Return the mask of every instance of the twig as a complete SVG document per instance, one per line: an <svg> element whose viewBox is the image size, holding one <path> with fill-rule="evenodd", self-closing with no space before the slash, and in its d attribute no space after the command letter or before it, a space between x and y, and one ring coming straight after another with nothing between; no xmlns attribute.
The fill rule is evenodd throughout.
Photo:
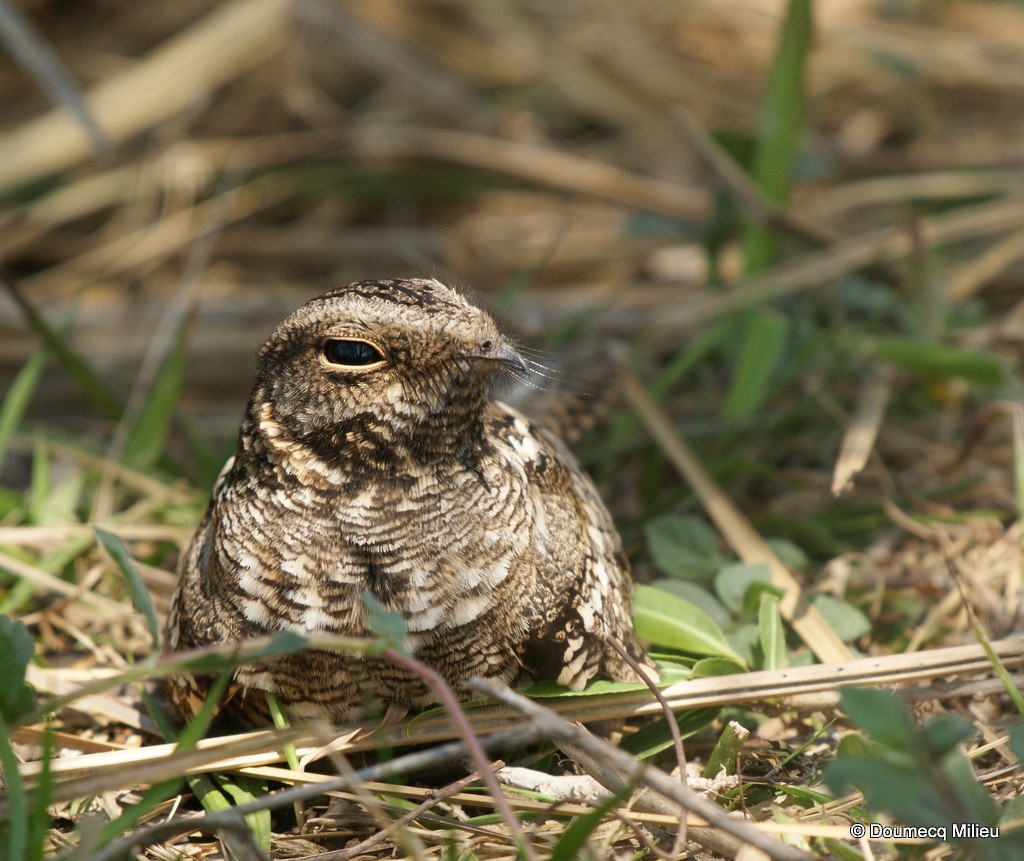
<svg viewBox="0 0 1024 861"><path fill-rule="evenodd" d="M354 154L364 159L426 159L469 166L517 177L549 187L588 195L627 206L660 213L684 220L704 220L710 214L710 201L707 193L702 189L652 179L624 169L546 147L484 135L429 127L409 126L386 126L362 131L354 142Z"/></svg>
<svg viewBox="0 0 1024 861"><path fill-rule="evenodd" d="M119 142L175 114L266 59L283 44L289 0L238 0L216 5L210 13L183 32L148 53L147 58L89 90L85 101L97 123L114 142ZM64 111L53 111L0 137L0 192L71 166L89 155L89 141L75 122Z"/></svg>
<svg viewBox="0 0 1024 861"><path fill-rule="evenodd" d="M833 473L831 491L836 497L852 485L853 479L865 466L874 446L891 392L894 368L887 364L875 364L871 369L862 389L856 412L844 435Z"/></svg>
<svg viewBox="0 0 1024 861"><path fill-rule="evenodd" d="M712 169L737 200L749 216L769 227L786 232L814 247L827 247L837 243L843 238L840 234L787 208L780 206L765 195L749 176L713 138L695 117L682 104L676 104L668 114L669 124L679 133L706 165ZM866 268L873 277L894 285L899 282L896 275L877 263L869 263Z"/></svg>
<svg viewBox="0 0 1024 861"><path fill-rule="evenodd" d="M674 714L669 704L658 688L642 670L638 663L614 637L608 641L613 648L630 666L646 684L648 688L661 705L672 736L679 774L680 781L684 786L687 782L686 758L680 730ZM671 855L677 855L686 842L687 826L685 813L680 819L675 835Z"/></svg>
<svg viewBox="0 0 1024 861"><path fill-rule="evenodd" d="M582 727L573 725L546 708L504 686L485 679L474 678L467 682L468 686L515 709L530 719L531 726L536 727L557 743L566 742L586 752L593 758L603 760L625 775L627 780L647 786L664 797L676 803L681 809L695 813L712 825L763 851L776 861L810 861L811 856L768 836L746 821L736 818L717 805L698 795L661 770L642 763L627 753L594 736Z"/></svg>
<svg viewBox="0 0 1024 861"><path fill-rule="evenodd" d="M312 856L308 861L347 861L372 849L382 843L396 830L414 821L446 798L458 794L463 789L481 778L479 771L467 776L431 793L430 797L382 830L353 846ZM490 766L495 772L505 765L502 760L498 760Z"/></svg>
<svg viewBox="0 0 1024 861"><path fill-rule="evenodd" d="M767 226L781 229L813 246L825 246L833 244L840 238L839 234L825 228L819 222L812 222L780 206L767 197L743 169L714 139L686 107L676 103L667 114L669 125L678 133L697 155L716 175L737 200L748 215Z"/></svg>
<svg viewBox="0 0 1024 861"><path fill-rule="evenodd" d="M676 334L679 329L700 325L737 309L783 297L802 290L825 285L837 278L879 262L896 260L910 254L913 244L904 231L892 227L866 233L822 250L810 252L765 274L738 282L727 293L709 292L687 296L685 302L672 307L660 308L651 325L656 332ZM1018 228L1024 213L1024 198L1018 197L958 209L954 212L921 219L921 238L929 249L950 242L999 233Z"/></svg>
<svg viewBox="0 0 1024 861"><path fill-rule="evenodd" d="M394 663L413 673L428 684L448 713L458 732L466 744L468 750L494 799L497 808L508 825L511 832L519 842L528 861L537 861L531 846L524 833L518 818L508 803L473 728L467 720L460 703L447 683L436 671L419 661L392 649L387 649L381 654Z"/></svg>
<svg viewBox="0 0 1024 861"><path fill-rule="evenodd" d="M361 782L383 780L397 775L411 773L450 763L454 759L465 756L470 748L464 740L446 744L429 750L398 757L388 762L362 769L349 776L340 777L318 783L281 790L223 812L184 816L147 826L110 844L92 857L89 861L116 861L128 853L193 830L217 831L226 824L230 826L239 817L263 810L289 806L316 798L328 792L350 789L354 780ZM543 735L538 729L528 726L492 735L484 739L474 739L480 749L501 749L531 744Z"/></svg>
<svg viewBox="0 0 1024 861"><path fill-rule="evenodd" d="M818 611L809 603L799 583L751 524L714 481L637 378L630 371L624 371L620 377L622 393L661 448L667 458L691 486L706 511L742 559L747 562L764 562L770 567L773 583L785 590L779 610L818 658L825 662L849 660L852 655Z"/></svg>
<svg viewBox="0 0 1024 861"><path fill-rule="evenodd" d="M73 75L27 15L6 0L0 0L0 38L5 44L13 57L36 82L55 106L63 107L76 118L88 135L96 156L107 154L113 145L94 119L84 101L81 92Z"/></svg>

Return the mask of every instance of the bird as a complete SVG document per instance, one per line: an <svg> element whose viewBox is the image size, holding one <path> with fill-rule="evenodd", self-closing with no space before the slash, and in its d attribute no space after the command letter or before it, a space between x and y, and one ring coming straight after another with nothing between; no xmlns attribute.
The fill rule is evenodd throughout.
<svg viewBox="0 0 1024 861"><path fill-rule="evenodd" d="M435 670L462 699L471 696L465 684L473 675L511 684L545 680L579 691L594 679L635 682L659 677L633 630L630 568L615 526L592 481L557 434L495 398L493 385L501 370L523 376L531 367L487 313L436 279L393 279L355 282L306 302L276 329L261 349L235 452L219 476L204 515L182 560L165 630L164 651L171 653L291 631L307 636L371 637L365 593L402 619L411 656ZM418 675L381 656L314 648L234 669L219 709L250 726L268 721L268 693L294 718L345 719L367 703L400 716L435 703L435 694ZM185 719L198 712L213 677L179 673L167 679L168 698Z"/></svg>

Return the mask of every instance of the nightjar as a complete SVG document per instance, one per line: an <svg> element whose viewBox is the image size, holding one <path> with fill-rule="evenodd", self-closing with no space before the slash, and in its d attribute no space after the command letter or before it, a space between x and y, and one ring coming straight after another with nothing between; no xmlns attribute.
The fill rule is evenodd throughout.
<svg viewBox="0 0 1024 861"><path fill-rule="evenodd" d="M616 641L656 679L632 628L629 567L612 521L594 486L558 437L491 397L490 378L500 366L526 371L527 365L488 315L436 280L361 281L312 299L283 322L264 345L235 454L225 467L183 562L167 625L165 649L176 651L290 630L309 635L369 636L363 592L404 617L412 652L454 686L475 675L511 682L522 676L552 680L578 691L595 677L636 681L638 676L610 643ZM368 697L399 712L434 701L422 680L382 658L309 650L235 671L223 708L251 724L266 717L266 692L272 692L294 717L342 718ZM195 713L212 679L175 676L167 682L171 700L185 716Z"/></svg>

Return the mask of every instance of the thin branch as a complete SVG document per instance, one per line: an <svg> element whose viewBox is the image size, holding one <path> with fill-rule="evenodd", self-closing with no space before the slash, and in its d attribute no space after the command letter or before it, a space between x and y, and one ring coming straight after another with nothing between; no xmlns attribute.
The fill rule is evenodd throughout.
<svg viewBox="0 0 1024 861"><path fill-rule="evenodd" d="M29 16L6 0L0 0L0 41L4 42L15 61L34 79L54 106L64 108L75 117L89 136L96 156L106 155L112 148L111 141L90 112L74 77L55 50L51 47Z"/></svg>
<svg viewBox="0 0 1024 861"><path fill-rule="evenodd" d="M748 822L732 815L719 806L697 794L661 770L641 762L625 752L594 736L583 728L569 723L550 710L504 686L485 679L474 678L467 681L468 686L515 709L528 718L531 726L538 729L557 743L566 742L585 751L596 759L601 759L625 775L627 780L642 784L675 803L682 809L698 815L714 826L761 850L775 861L811 861L811 856L762 832Z"/></svg>
<svg viewBox="0 0 1024 861"><path fill-rule="evenodd" d="M668 702L656 685L647 676L637 662L614 637L608 641L614 649L630 666L647 685L652 694L661 705L672 736L679 774L680 782L685 786L687 782L686 765L686 758L682 739L677 720ZM677 855L686 842L687 828L685 813L680 819L679 824L676 830L671 855Z"/></svg>
<svg viewBox="0 0 1024 861"><path fill-rule="evenodd" d="M470 746L463 740L401 757L357 771L353 775L334 778L330 780L281 790L223 812L183 816L148 826L109 844L88 861L117 861L131 851L140 851L147 846L199 829L210 832L232 826L238 817L264 810L290 806L316 798L326 793L351 789L354 782L379 781L402 775L450 764L452 760L465 756ZM480 739L474 739L479 749L504 749L530 744L541 738L542 732L528 725Z"/></svg>
<svg viewBox="0 0 1024 861"><path fill-rule="evenodd" d="M518 818L508 803L480 743L457 698L445 680L435 671L421 662L392 649L388 649L383 652L384 657L415 674L429 685L445 708L466 745L494 799L497 808L507 823L512 834L520 843L528 861L537 861L531 846L524 833Z"/></svg>
<svg viewBox="0 0 1024 861"><path fill-rule="evenodd" d="M355 845L341 849L312 856L308 861L345 861L367 852L385 841L394 831L407 825L420 817L443 800L458 793L481 778L481 772L476 772L435 791L424 801L388 826ZM498 760L490 766L494 772L505 766L503 760Z"/></svg>

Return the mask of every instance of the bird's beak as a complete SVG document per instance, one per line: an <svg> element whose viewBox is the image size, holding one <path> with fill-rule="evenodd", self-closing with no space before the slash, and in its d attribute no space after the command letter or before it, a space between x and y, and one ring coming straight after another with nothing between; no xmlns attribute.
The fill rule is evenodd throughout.
<svg viewBox="0 0 1024 861"><path fill-rule="evenodd" d="M502 363L518 369L526 373L529 373L529 366L520 354L506 342L500 341L497 345L490 350L483 358Z"/></svg>

